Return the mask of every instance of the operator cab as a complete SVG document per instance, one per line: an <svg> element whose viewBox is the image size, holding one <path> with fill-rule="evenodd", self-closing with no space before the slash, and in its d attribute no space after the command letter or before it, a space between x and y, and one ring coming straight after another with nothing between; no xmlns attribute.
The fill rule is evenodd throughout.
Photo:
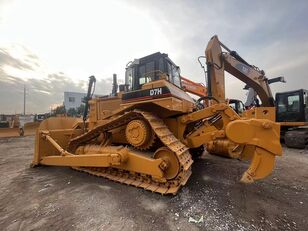
<svg viewBox="0 0 308 231"><path fill-rule="evenodd" d="M245 107L242 101L240 100L234 99L230 99L229 101L229 105L237 114L241 114L245 111Z"/></svg>
<svg viewBox="0 0 308 231"><path fill-rule="evenodd" d="M181 89L180 68L176 65L172 61L168 56L168 54L158 52L153 54L152 54L139 59L136 59L128 64L126 69L125 78L126 91L133 91L140 90L143 84L158 80L162 78L162 74L165 74L167 80L175 85Z"/></svg>
<svg viewBox="0 0 308 231"><path fill-rule="evenodd" d="M276 117L278 122L308 122L308 90L300 89L300 90L285 92L276 94L276 106L277 110L276 113Z"/></svg>

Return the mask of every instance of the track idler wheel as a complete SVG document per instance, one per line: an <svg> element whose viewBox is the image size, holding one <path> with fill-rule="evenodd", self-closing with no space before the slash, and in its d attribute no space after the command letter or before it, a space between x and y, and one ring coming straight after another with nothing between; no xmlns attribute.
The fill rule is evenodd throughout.
<svg viewBox="0 0 308 231"><path fill-rule="evenodd" d="M162 147L158 149L157 149L153 157L154 159L158 159L160 158L164 160L163 164L161 167L164 173L164 177L169 180L172 179L173 179L177 176L180 171L180 164L178 159L175 153L170 150L170 149L166 147Z"/></svg>
<svg viewBox="0 0 308 231"><path fill-rule="evenodd" d="M145 150L151 148L155 140L155 135L149 124L146 121L138 119L137 120L133 120L128 123L125 130L125 135L128 142L129 143L136 148L141 150Z"/></svg>

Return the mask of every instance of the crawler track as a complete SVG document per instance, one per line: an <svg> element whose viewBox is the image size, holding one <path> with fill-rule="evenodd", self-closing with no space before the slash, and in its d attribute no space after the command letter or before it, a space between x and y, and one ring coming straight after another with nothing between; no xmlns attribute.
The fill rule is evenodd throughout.
<svg viewBox="0 0 308 231"><path fill-rule="evenodd" d="M78 146L86 144L99 136L103 132L107 132L113 129L124 125L134 119L138 119L142 118L148 121L153 130L162 143L175 153L180 164L180 170L176 177L170 180L162 179L156 179L151 176L110 167L106 168L96 168L74 167L74 169L88 173L97 176L107 178L111 180L129 185L131 185L162 194L175 194L183 184L185 185L191 174L192 159L188 148L176 138L160 118L151 113L139 110L134 110L116 118L108 123L97 127L90 131L82 135L71 140L69 144L69 150L74 152Z"/></svg>

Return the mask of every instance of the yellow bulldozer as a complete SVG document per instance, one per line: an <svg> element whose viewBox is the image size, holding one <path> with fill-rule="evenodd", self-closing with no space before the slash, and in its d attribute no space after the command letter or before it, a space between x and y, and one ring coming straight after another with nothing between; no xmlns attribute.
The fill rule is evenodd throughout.
<svg viewBox="0 0 308 231"><path fill-rule="evenodd" d="M70 118L50 118L42 122L37 130L33 166L42 165L68 166L74 169L122 183L138 187L163 194L176 194L181 186L185 185L190 176L194 157L200 156L205 148L212 153L225 154L230 153L242 160L250 160L251 164L241 177L242 182L249 183L267 176L272 172L276 156L282 155L282 149L279 141L280 137L280 125L274 121L271 115L272 111L268 111L266 101L253 118L245 118L236 113L225 101L224 82L224 70L228 63L240 63L235 58L221 51L222 44L215 35L210 41L206 49L208 93L196 100L192 97L182 85L179 67L173 63L167 54L157 53L130 62L126 67L125 84L119 86L119 93L115 80L111 96L92 98L95 81L95 76L90 77L88 90L85 102L85 112L82 119ZM262 81L243 74L241 80L262 93ZM241 66L235 66L239 72L244 71Z"/></svg>

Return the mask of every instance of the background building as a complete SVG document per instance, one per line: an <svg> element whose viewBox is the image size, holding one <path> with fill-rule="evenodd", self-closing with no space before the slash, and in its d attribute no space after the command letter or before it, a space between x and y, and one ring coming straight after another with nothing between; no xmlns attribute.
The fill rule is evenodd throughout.
<svg viewBox="0 0 308 231"><path fill-rule="evenodd" d="M77 109L83 102L84 97L86 97L86 93L72 92L64 92L64 105L66 110L73 108Z"/></svg>

